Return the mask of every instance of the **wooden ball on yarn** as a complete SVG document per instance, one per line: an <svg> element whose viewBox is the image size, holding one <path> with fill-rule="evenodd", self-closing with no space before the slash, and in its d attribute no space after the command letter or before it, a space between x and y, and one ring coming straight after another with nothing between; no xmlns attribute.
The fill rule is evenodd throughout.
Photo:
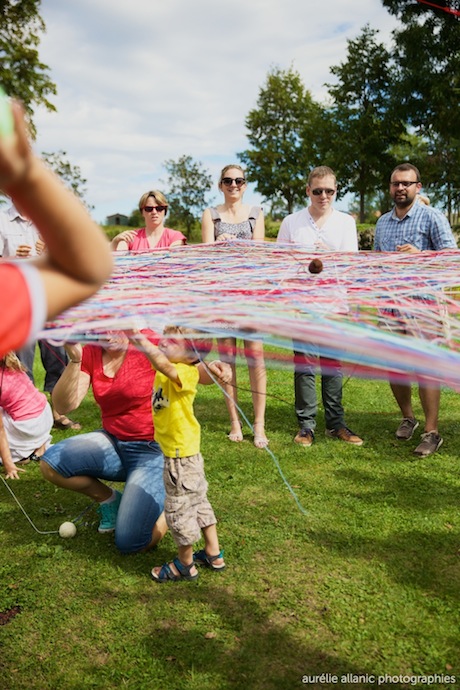
<svg viewBox="0 0 460 690"><path fill-rule="evenodd" d="M323 269L323 265L322 261L318 258L314 258L316 259L312 259L308 267L309 272L312 274L317 274L321 273Z"/></svg>

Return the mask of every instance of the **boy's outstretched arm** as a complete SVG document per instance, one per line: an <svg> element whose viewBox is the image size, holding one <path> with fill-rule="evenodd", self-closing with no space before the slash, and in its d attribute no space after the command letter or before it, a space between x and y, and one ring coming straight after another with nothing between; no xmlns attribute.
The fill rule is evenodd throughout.
<svg viewBox="0 0 460 690"><path fill-rule="evenodd" d="M127 335L131 343L141 351L149 360L155 370L162 373L177 385L181 387L181 382L176 368L174 364L170 362L168 358L161 352L159 348L147 339L142 333L135 331L129 331Z"/></svg>
<svg viewBox="0 0 460 690"><path fill-rule="evenodd" d="M102 231L92 220L83 205L61 182L58 177L32 153L27 136L22 107L14 101L11 106L14 120L14 135L0 137L0 186L34 223L47 246L47 253L34 263L39 269L44 286L47 303L47 317L51 318L71 306L91 296L109 276L112 269L112 259L109 243Z"/></svg>

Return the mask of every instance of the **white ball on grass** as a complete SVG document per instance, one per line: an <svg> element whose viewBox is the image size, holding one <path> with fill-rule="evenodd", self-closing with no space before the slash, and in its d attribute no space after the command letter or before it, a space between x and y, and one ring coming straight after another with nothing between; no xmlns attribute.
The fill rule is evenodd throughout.
<svg viewBox="0 0 460 690"><path fill-rule="evenodd" d="M70 538L75 536L77 532L77 530L75 524L67 521L67 522L62 523L59 528L59 535L63 538Z"/></svg>

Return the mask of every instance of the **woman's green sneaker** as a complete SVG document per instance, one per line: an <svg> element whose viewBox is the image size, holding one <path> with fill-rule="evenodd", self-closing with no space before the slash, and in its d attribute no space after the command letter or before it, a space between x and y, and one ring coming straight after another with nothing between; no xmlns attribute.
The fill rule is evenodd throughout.
<svg viewBox="0 0 460 690"><path fill-rule="evenodd" d="M121 501L122 495L119 491L115 491L117 497L112 502L100 504L98 508L101 518L98 528L98 533L104 533L113 532L115 528L118 510Z"/></svg>

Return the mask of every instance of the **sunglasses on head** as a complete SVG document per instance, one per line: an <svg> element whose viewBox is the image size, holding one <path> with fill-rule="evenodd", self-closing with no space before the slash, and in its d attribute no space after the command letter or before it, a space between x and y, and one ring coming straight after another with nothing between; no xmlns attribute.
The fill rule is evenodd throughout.
<svg viewBox="0 0 460 690"><path fill-rule="evenodd" d="M167 206L162 205L158 205L156 206L144 206L144 208L143 210L149 213L155 210L159 213L163 212L167 210Z"/></svg>
<svg viewBox="0 0 460 690"><path fill-rule="evenodd" d="M228 177L224 177L221 181L225 186L231 186L233 182L239 187L240 187L245 184L246 180L242 177L232 178Z"/></svg>
<svg viewBox="0 0 460 690"><path fill-rule="evenodd" d="M316 196L320 196L323 192L329 197L333 196L337 190L331 189L316 188L311 190L312 194Z"/></svg>

